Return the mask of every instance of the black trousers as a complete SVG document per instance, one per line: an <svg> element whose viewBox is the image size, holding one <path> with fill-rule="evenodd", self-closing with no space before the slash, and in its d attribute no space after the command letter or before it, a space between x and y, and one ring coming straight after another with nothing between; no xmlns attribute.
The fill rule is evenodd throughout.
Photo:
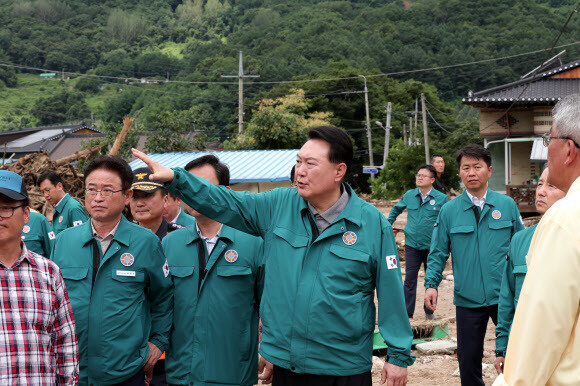
<svg viewBox="0 0 580 386"><path fill-rule="evenodd" d="M117 384L117 386L143 386L145 383L145 373L143 369L141 368L138 373L133 376L130 378L122 382Z"/></svg>
<svg viewBox="0 0 580 386"><path fill-rule="evenodd" d="M430 250L419 250L407 245L405 247L405 272L404 293L407 312L408 316L413 317L415 308L416 298L417 282L418 274L422 264L424 265L425 272L427 269L427 258ZM433 311L427 309L424 304L423 307L426 314L433 314Z"/></svg>
<svg viewBox="0 0 580 386"><path fill-rule="evenodd" d="M461 386L484 385L482 378L482 362L484 347L484 340L488 322L491 317L494 324L497 325L497 319L498 305L486 306L488 307L469 308L457 306L456 309L458 356Z"/></svg>
<svg viewBox="0 0 580 386"><path fill-rule="evenodd" d="M274 365L273 374L272 386L372 386L372 377L370 371L365 373L349 376L330 376L324 375L302 374L295 373L287 369Z"/></svg>
<svg viewBox="0 0 580 386"><path fill-rule="evenodd" d="M157 361L154 367L152 379L150 383L150 386L165 386L167 385L166 380L165 363L165 359L162 359Z"/></svg>

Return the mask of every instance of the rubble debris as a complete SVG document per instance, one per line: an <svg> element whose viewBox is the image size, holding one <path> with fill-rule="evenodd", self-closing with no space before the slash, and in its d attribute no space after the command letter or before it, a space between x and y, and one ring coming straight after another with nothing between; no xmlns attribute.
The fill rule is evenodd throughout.
<svg viewBox="0 0 580 386"><path fill-rule="evenodd" d="M429 342L421 343L416 345L416 349L420 352L425 355L444 354L454 354L457 350L457 343L449 339L442 339Z"/></svg>
<svg viewBox="0 0 580 386"><path fill-rule="evenodd" d="M372 359L372 373L375 374L381 374L383 368L385 363L385 361L379 357L375 356L373 356Z"/></svg>
<svg viewBox="0 0 580 386"><path fill-rule="evenodd" d="M39 176L45 171L54 170L60 175L63 181L64 190L80 202L84 204L84 183L82 177L70 163L64 163L52 160L46 152L29 154L20 159L16 162L5 166L1 169L12 171L22 176L28 191L30 203L30 207L45 215L50 221L52 218L52 206L46 202L37 184Z"/></svg>

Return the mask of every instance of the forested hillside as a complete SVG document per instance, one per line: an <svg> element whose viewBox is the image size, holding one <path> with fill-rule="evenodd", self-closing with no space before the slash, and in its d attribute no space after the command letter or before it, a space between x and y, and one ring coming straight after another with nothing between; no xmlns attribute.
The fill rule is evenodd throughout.
<svg viewBox="0 0 580 386"><path fill-rule="evenodd" d="M262 98L281 98L303 90L304 104L297 114L306 117L312 113L327 113L328 122L345 127L356 140L364 137L364 106L362 94L343 93L363 90L363 81L358 75L407 72L368 78L371 120L384 119L384 105L389 101L394 103L394 137L401 137L401 124L409 122L405 112L414 109L415 99L423 92L427 92L433 115L434 145L451 147L475 137L474 116L457 102L471 90L479 90L515 80L539 64L546 56L546 52L461 67L418 72L408 71L490 59L549 48L576 4L576 0L419 0L415 1L213 0L144 0L140 1L100 0L0 0L0 64L0 130L86 119L103 126L115 124L126 114L132 114L144 130L159 130L159 116L166 113L191 124L209 139L230 140L229 147L243 146L244 141L231 138L237 130L237 79L221 78L238 72L238 52L243 50L245 74L260 74L259 78L247 79L245 88L246 120L249 126ZM564 45L580 41L580 17L575 15L557 44ZM580 44L566 46L568 60L580 58ZM58 79L40 80L39 74L47 70L58 72ZM382 129L376 127L377 151L381 151ZM262 126L267 120L257 118L253 125ZM159 80L158 84L126 78ZM349 78L315 82L310 79ZM297 83L275 83L289 80L304 80ZM449 136L441 127L456 134Z"/></svg>

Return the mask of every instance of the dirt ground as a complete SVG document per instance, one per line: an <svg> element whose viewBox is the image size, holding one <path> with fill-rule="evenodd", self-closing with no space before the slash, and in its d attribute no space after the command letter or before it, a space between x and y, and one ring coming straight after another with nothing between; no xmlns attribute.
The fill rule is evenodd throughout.
<svg viewBox="0 0 580 386"><path fill-rule="evenodd" d="M408 368L408 385L436 386L441 385L460 385L459 377L453 375L458 369L457 355L423 355L413 348L412 353L417 358L413 366ZM456 340L458 335L455 320L455 307L453 303L453 281L443 280L439 288L438 307L435 314L438 321L448 320L450 338ZM495 326L490 319L485 338L483 363L489 365L483 372L483 378L486 385L492 385L497 375L493 366L495 358ZM424 298L424 273L423 268L419 274L416 307L414 317L411 321L411 325L424 322L423 304ZM379 386L381 374L380 360L384 363L385 356L379 356L379 365L373 365L373 386ZM407 220L405 211L398 218L392 227L403 229ZM380 205L380 204L376 207L387 217L392 205ZM444 277L452 274L450 259L444 273ZM404 232L399 232L396 237L398 243L404 241ZM400 264L404 281L405 275L405 261Z"/></svg>

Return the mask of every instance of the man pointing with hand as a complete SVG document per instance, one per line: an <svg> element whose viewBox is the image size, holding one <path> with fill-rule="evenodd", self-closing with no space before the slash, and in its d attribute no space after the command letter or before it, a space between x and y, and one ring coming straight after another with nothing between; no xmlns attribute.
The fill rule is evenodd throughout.
<svg viewBox="0 0 580 386"><path fill-rule="evenodd" d="M308 140L297 154L296 175L297 189L282 189L256 194L227 190L188 173L181 168L169 169L152 160L143 153L133 149L133 154L144 161L154 173L151 178L166 182L165 187L201 214L220 222L264 239L266 264L264 289L260 312L263 325L260 352L262 356L260 368L264 370L260 378L267 383L271 380L274 385L317 385L370 386L373 332L375 324L374 290L376 286L379 305L379 329L389 347L381 381L394 386L406 385L407 367L415 361L411 353L412 334L406 311L396 246L391 227L386 219L376 208L360 199L344 181L353 157L352 143L346 132L334 127L318 127L309 131Z"/></svg>

